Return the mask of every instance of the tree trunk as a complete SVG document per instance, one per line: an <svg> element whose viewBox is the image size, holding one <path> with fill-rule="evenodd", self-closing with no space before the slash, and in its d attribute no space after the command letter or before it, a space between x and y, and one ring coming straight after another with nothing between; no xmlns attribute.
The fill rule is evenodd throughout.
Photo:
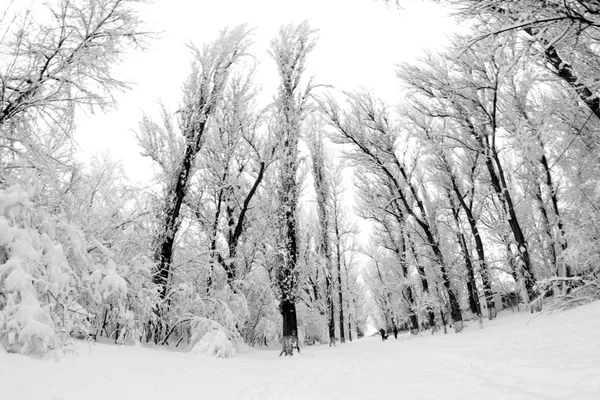
<svg viewBox="0 0 600 400"><path fill-rule="evenodd" d="M467 273L467 288L469 304L471 312L478 317L478 320L481 321L481 311L479 301L479 297L476 284L473 265L471 259L471 257L465 237L462 231L459 216L459 210L451 193L448 190L447 195L448 199L449 199L455 224L457 237L463 256Z"/></svg>
<svg viewBox="0 0 600 400"><path fill-rule="evenodd" d="M281 303L281 311L283 323L283 348L282 352L286 355L292 355L295 348L299 350L298 345L297 326L296 303L288 299L283 299Z"/></svg>
<svg viewBox="0 0 600 400"><path fill-rule="evenodd" d="M237 278L236 258L237 254L237 249L242 235L244 231L245 219L252 200L257 191L257 190L263 179L266 166L265 162L261 161L259 165L259 171L257 177L242 204L238 218L235 222L231 212L229 213L229 226L230 228L227 237L227 242L229 254L227 262L224 262L220 256L220 262L226 272L228 284L235 293L237 291L234 282Z"/></svg>
<svg viewBox="0 0 600 400"><path fill-rule="evenodd" d="M545 178L545 183L550 193L550 197L553 211L557 220L556 222L559 233L559 241L562 252L566 251L568 247L568 243L566 239L566 235L558 205L558 200L547 158L545 154L545 148L544 144L540 139L540 146L542 151L542 155L540 160ZM564 275L568 278L573 276L570 266L565 263L564 268Z"/></svg>
<svg viewBox="0 0 600 400"><path fill-rule="evenodd" d="M419 333L419 325L418 318L414 310L414 298L411 286L407 286L407 301L409 304L409 317L411 324L411 334L415 334L415 335Z"/></svg>
<svg viewBox="0 0 600 400"><path fill-rule="evenodd" d="M562 59L553 45L549 46L545 45L544 55L547 62L554 68L554 72L570 86L573 88L579 97L595 116L600 120L600 98L589 89L575 74L571 65Z"/></svg>
<svg viewBox="0 0 600 400"><path fill-rule="evenodd" d="M348 333L349 341L352 342L352 332L351 317L351 313L349 313L348 316Z"/></svg>
<svg viewBox="0 0 600 400"><path fill-rule="evenodd" d="M425 270L423 266L419 265L417 267L419 274L421 278L422 289L423 293L429 295L430 293L428 282L425 274ZM426 306L428 316L428 320L431 327L435 326L435 316L434 311L431 305L427 303L427 308Z"/></svg>
<svg viewBox="0 0 600 400"><path fill-rule="evenodd" d="M334 346L336 341L335 334L335 320L333 298L333 285L331 281L331 277L326 275L327 304L328 310L328 321L329 343L330 346Z"/></svg>
<svg viewBox="0 0 600 400"><path fill-rule="evenodd" d="M455 177L451 174L451 181L453 189L466 216L474 241L479 263L479 272L482 280L484 293L488 310L488 319L491 320L497 317L497 313L493 298L493 294L489 272L486 261L484 247L482 239L478 229L477 223L473 213L472 204L467 204L465 199L459 188Z"/></svg>
<svg viewBox="0 0 600 400"><path fill-rule="evenodd" d="M343 302L343 291L341 265L341 248L340 244L341 238L337 216L334 222L335 226L336 244L336 251L337 273L338 292L339 310L340 343L345 343L344 325Z"/></svg>
<svg viewBox="0 0 600 400"><path fill-rule="evenodd" d="M537 203L538 209L540 213L541 221L545 238L541 239L543 249L545 250L546 256L550 264L548 269L550 274L553 275L558 276L557 265L557 257L554 245L555 241L553 236L547 211L544 203L540 186L536 182L533 196Z"/></svg>
<svg viewBox="0 0 600 400"><path fill-rule="evenodd" d="M167 196L163 210L163 214L159 226L160 230L155 240L155 252L153 258L157 265L156 270L153 276L153 282L160 287L159 295L163 302L167 297L170 274L173 257L173 248L176 234L178 230L178 221L183 200L187 192L187 187L191 177L192 170L200 145L205 126L205 121L198 126L198 131L193 133L187 138L186 149L177 176L175 183Z"/></svg>
<svg viewBox="0 0 600 400"><path fill-rule="evenodd" d="M345 343L344 324L343 296L342 289L341 271L339 265L338 266L338 279L339 311L339 315L340 337L340 343Z"/></svg>
<svg viewBox="0 0 600 400"><path fill-rule="evenodd" d="M497 152L488 146L488 148L492 155L485 155L486 159L486 165L491 179L492 185L498 198L503 205L508 218L508 223L517 246L517 253L519 254L524 283L529 301L533 300L537 296L534 289L535 283L535 279L527 243L519 222L506 181L502 167Z"/></svg>

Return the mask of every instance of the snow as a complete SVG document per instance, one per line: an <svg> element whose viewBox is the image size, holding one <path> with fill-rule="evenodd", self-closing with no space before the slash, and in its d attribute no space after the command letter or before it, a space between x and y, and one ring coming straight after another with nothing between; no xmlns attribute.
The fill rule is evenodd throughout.
<svg viewBox="0 0 600 400"><path fill-rule="evenodd" d="M104 298L106 298L112 294L117 293L123 296L125 296L127 292L127 284L125 280L113 270L103 279L100 288Z"/></svg>
<svg viewBox="0 0 600 400"><path fill-rule="evenodd" d="M206 333L197 344L195 344L191 351L192 354L211 355L222 358L232 358L236 353L236 349L234 344L228 339L226 333L222 328L218 330L212 330Z"/></svg>
<svg viewBox="0 0 600 400"><path fill-rule="evenodd" d="M12 259L3 265L10 263L15 265L12 270L8 276L5 281L5 287L7 291L24 291L31 280L31 275L26 273L21 267L19 261L14 259Z"/></svg>
<svg viewBox="0 0 600 400"><path fill-rule="evenodd" d="M74 400L79 399L193 399L372 399L395 398L430 399L600 399L600 301L571 310L549 314L513 313L509 310L502 311L495 321L486 321L484 329L478 329L476 322L469 322L461 334L424 334L418 337L403 336L383 342L377 337L363 339L331 348L325 345L304 347L301 353L292 357L278 357L279 349L250 348L242 345L234 359L223 359L160 348L133 347L77 342L77 353L68 355L59 361L41 360L0 351L0 399Z"/></svg>

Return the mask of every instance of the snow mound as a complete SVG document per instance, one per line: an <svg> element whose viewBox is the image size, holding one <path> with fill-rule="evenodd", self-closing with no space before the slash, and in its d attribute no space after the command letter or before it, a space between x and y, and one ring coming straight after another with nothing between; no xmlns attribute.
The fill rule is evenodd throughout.
<svg viewBox="0 0 600 400"><path fill-rule="evenodd" d="M222 325L215 321L204 317L196 317L192 322L192 326L191 353L196 354L200 354L222 358L230 358L234 357L237 351L237 346L239 337L234 335L233 333L225 329Z"/></svg>
<svg viewBox="0 0 600 400"><path fill-rule="evenodd" d="M232 342L227 337L226 333L221 329L217 330L213 330L205 334L199 342L194 345L191 351L192 354L199 354L218 357L219 358L232 358L236 353L236 348Z"/></svg>
<svg viewBox="0 0 600 400"><path fill-rule="evenodd" d="M31 319L23 329L19 332L19 339L23 346L21 352L25 354L42 354L47 352L56 348L58 344L58 340L53 328L48 325L35 320Z"/></svg>
<svg viewBox="0 0 600 400"><path fill-rule="evenodd" d="M127 294L127 284L124 278L117 274L116 271L111 271L102 281L100 288L103 296L105 298L109 297L111 294L116 293L123 296Z"/></svg>

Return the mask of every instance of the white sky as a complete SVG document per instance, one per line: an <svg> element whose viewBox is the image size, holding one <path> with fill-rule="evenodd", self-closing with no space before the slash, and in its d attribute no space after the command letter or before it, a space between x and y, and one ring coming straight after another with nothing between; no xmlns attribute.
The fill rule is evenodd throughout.
<svg viewBox="0 0 600 400"><path fill-rule="evenodd" d="M134 133L144 111L150 114L156 110L157 101L161 99L170 109L175 109L179 102L182 84L189 70L190 53L185 44L191 42L198 46L214 40L223 27L246 23L255 28L255 44L251 51L260 62L257 76L266 94L264 98L271 99L276 90L278 79L274 63L268 55L269 42L277 33L281 25L308 19L312 27L318 30L318 43L308 62L308 74L314 76L315 83L332 85L341 90L369 89L388 102L395 102L399 96L399 84L394 73L394 63L413 60L425 49L440 49L446 41L446 33L455 30L454 22L439 5L431 1L405 0L402 11L371 0L156 0L144 8L141 17L151 30L162 32L160 39L151 42L149 50L131 52L125 55L122 64L115 67L116 76L134 83L133 89L117 96L119 103L117 111L80 118L76 139L82 150L80 157L84 161L88 161L93 153L110 151L114 160L122 160L127 175L134 181L147 181L152 175L151 162L141 157Z"/></svg>

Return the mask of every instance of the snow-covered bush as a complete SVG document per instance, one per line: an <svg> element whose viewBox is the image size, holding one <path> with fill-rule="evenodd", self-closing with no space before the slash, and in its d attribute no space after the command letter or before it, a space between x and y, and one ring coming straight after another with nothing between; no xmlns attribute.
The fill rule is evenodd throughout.
<svg viewBox="0 0 600 400"><path fill-rule="evenodd" d="M0 343L7 351L25 354L42 354L52 350L60 350L68 336L68 329L81 325L80 316L88 313L70 297L69 284L71 271L64 254L62 246L55 240L54 227L49 216L42 209L36 209L27 192L19 186L13 186L6 189L0 189Z"/></svg>
<svg viewBox="0 0 600 400"><path fill-rule="evenodd" d="M89 278L89 283L92 302L89 307L96 310L95 333L101 335L106 334L120 344L138 344L142 335L144 324L152 318L152 310L157 301L157 293L150 283L150 268L143 259L133 260L133 265L118 265L110 258L105 265L99 265Z"/></svg>
<svg viewBox="0 0 600 400"><path fill-rule="evenodd" d="M223 326L214 320L202 317L195 317L192 321L191 353L213 356L220 358L232 358L236 353L238 344L241 338L238 333L234 330L227 329Z"/></svg>

